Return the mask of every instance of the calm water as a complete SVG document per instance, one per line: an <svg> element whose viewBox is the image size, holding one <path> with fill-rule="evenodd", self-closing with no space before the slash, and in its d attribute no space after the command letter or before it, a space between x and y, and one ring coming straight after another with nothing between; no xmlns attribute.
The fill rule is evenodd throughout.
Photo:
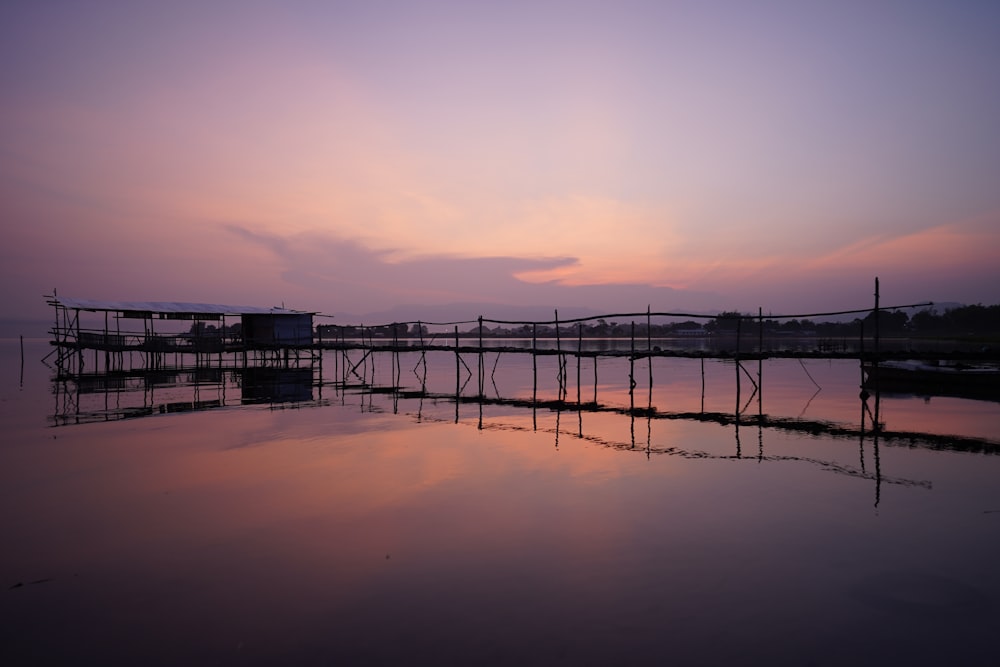
<svg viewBox="0 0 1000 667"><path fill-rule="evenodd" d="M754 394L758 366L696 360L656 359L652 389L646 360L635 363L636 391L628 395L628 360L604 360L580 364L579 398L584 404L597 395L600 411L532 409L509 399L554 399L559 395L556 358L539 358L536 385L530 357L484 356L484 402L468 401L478 393L478 358L467 356L458 364L448 352L428 355L426 376L419 355L402 355L397 371L387 354L354 370L369 381L427 390L423 397L342 388L343 359L327 354L320 388L298 378L225 373L195 388L188 377L164 377L153 383L59 388L39 360L48 350L45 342L28 342L22 380L17 341L0 341L0 536L0 664L529 664L830 665L857 664L996 664L1000 601L1000 403L941 397L883 396L879 416L886 430L945 436L879 439L856 432L866 414L859 397L860 370L850 362L775 360L762 364L763 392ZM806 430L724 422L735 410L813 425ZM577 365L569 359L566 399L577 401ZM657 419L628 415L629 406L656 409Z"/></svg>

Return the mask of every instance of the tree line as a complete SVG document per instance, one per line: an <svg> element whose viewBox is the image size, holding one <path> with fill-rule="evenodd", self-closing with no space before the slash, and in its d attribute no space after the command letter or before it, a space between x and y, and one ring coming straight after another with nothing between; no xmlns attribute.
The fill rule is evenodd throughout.
<svg viewBox="0 0 1000 667"><path fill-rule="evenodd" d="M864 333L870 336L876 331L876 316L874 312L850 321L814 321L808 318L776 319L765 316L761 319L757 314L726 311L701 321L690 320L648 324L642 320L617 321L599 317L587 321L560 325L557 333L556 326L547 324L482 325L482 332L478 323L460 332L463 337L505 337L528 338L534 336L545 338L556 336L598 338L702 336L735 335L739 329L745 335L789 336L852 337ZM931 307L917 312L912 317L902 310L878 310L878 332L883 336L941 337L946 336L974 337L1000 335L1000 305L985 306L978 304L947 309L940 313ZM428 338L432 336L425 323L393 323L379 326L333 325L317 325L317 335L322 339L371 337L376 338Z"/></svg>

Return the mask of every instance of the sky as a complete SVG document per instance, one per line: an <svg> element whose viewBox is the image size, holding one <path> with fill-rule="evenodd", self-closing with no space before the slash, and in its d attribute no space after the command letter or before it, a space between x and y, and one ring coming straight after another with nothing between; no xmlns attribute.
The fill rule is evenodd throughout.
<svg viewBox="0 0 1000 667"><path fill-rule="evenodd" d="M6 316L48 318L43 294L114 300L162 300L267 305L360 315L402 306L454 306L452 317L485 315L508 306L590 309L594 312L743 310L793 314L869 307L878 275L883 306L926 302L999 303L1000 293L1000 3L963 1L556 2L532 1L34 2L11 0L0 5L0 300Z"/></svg>

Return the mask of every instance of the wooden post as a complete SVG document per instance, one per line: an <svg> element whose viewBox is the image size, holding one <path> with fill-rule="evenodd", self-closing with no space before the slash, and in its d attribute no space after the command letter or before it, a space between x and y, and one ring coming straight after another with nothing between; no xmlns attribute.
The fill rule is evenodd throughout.
<svg viewBox="0 0 1000 667"><path fill-rule="evenodd" d="M648 399L648 407L651 411L652 405L653 377L653 358L651 342L651 310L649 305L647 305L647 343L648 365L649 376Z"/></svg>
<svg viewBox="0 0 1000 667"><path fill-rule="evenodd" d="M762 307L759 307L758 320L759 318L759 339L758 380L757 386L758 396L758 424L762 425L763 418L762 401L762 394L763 390L762 379L762 363L764 355L763 338L763 328Z"/></svg>
<svg viewBox="0 0 1000 667"><path fill-rule="evenodd" d="M533 430L537 430L537 323L532 322L532 357L533 379L532 410Z"/></svg>
<svg viewBox="0 0 1000 667"><path fill-rule="evenodd" d="M576 359L577 357L577 399L578 407L581 403L581 378L582 348L582 322L578 322L578 345Z"/></svg>
<svg viewBox="0 0 1000 667"><path fill-rule="evenodd" d="M342 356L342 351L335 348L339 338L337 329L332 329L333 339L329 344L331 345L331 355L333 359L334 367L332 375L334 379L333 385L335 397L339 395L343 400L345 396L344 385L342 382L338 384L338 379L342 377L343 370L340 368L343 361ZM320 381L323 381L323 374L321 369Z"/></svg>
<svg viewBox="0 0 1000 667"><path fill-rule="evenodd" d="M124 339L121 337L120 324L120 317L116 316L116 341L123 343ZM123 355L124 357L124 351L119 351L117 358L118 370L122 370L124 366ZM131 360L131 350L130 353L130 362Z"/></svg>
<svg viewBox="0 0 1000 667"><path fill-rule="evenodd" d="M460 368L461 360L459 350L459 337L458 326L454 325L454 337L456 361L456 376L455 415L455 423L458 423L459 419L459 408L461 388L460 377Z"/></svg>
<svg viewBox="0 0 1000 667"><path fill-rule="evenodd" d="M704 413L705 393L705 374L704 363L705 359L702 355L700 359L701 371L701 412Z"/></svg>
<svg viewBox="0 0 1000 667"><path fill-rule="evenodd" d="M108 311L104 311L104 334L103 341L105 348L104 363L104 371L106 374L109 370L111 350L110 342L108 318Z"/></svg>
<svg viewBox="0 0 1000 667"><path fill-rule="evenodd" d="M322 400L322 382L324 373L323 370L324 350L322 340L322 329L317 325L318 351L317 349L319 369L319 380L320 400Z"/></svg>
<svg viewBox="0 0 1000 667"><path fill-rule="evenodd" d="M738 433L741 402L741 372L740 349L741 327L742 318L738 316L737 321L736 348L735 355L736 385L736 405L735 416L737 432L737 443L738 441Z"/></svg>
<svg viewBox="0 0 1000 667"><path fill-rule="evenodd" d="M879 280L877 276L875 279L875 291L874 296L875 300L874 305L874 339L873 343L874 347L875 361L877 364L880 350L880 319L879 300L880 296L879 291Z"/></svg>
<svg viewBox="0 0 1000 667"><path fill-rule="evenodd" d="M400 374L399 370L400 364L399 359L398 324L393 324L393 356L392 360L393 364L392 372L393 376L393 385L395 390L398 390L399 386L399 380ZM398 393L394 391L394 397L398 399Z"/></svg>
<svg viewBox="0 0 1000 667"><path fill-rule="evenodd" d="M874 426L876 433L881 429L880 419L880 393L879 370L880 341L879 338L879 321L880 317L879 310L879 280L876 276L875 283L874 324L875 328L873 346L874 347L872 364L873 374L873 381L875 392L875 401ZM875 436L876 466L876 471L879 471L877 455L877 435Z"/></svg>
<svg viewBox="0 0 1000 667"><path fill-rule="evenodd" d="M341 340L342 348L341 346L342 362L342 388L346 388L348 378L349 360L346 341L346 328L342 328L340 332L341 334ZM343 397L347 394L345 393L342 397Z"/></svg>
<svg viewBox="0 0 1000 667"><path fill-rule="evenodd" d="M758 318L758 351L762 358L764 352L763 337L763 328L762 307L759 307Z"/></svg>
<svg viewBox="0 0 1000 667"><path fill-rule="evenodd" d="M423 329L422 322L418 320L417 324L418 330L419 343L421 348L421 360L422 366L421 389L422 393L426 391L426 376L427 372L426 351L424 348L423 333Z"/></svg>
<svg viewBox="0 0 1000 667"><path fill-rule="evenodd" d="M537 401L537 323L532 323L532 357L533 379L533 403Z"/></svg>
<svg viewBox="0 0 1000 667"><path fill-rule="evenodd" d="M76 340L78 348L78 365L77 372L82 373L84 367L83 350L80 339L79 310L74 310L74 317L76 332Z"/></svg>
<svg viewBox="0 0 1000 667"><path fill-rule="evenodd" d="M741 394L741 380L740 373L741 369L740 352L741 330L742 317L737 317L736 342L735 358L736 376L736 393L737 399L735 417L738 430L741 401L740 403Z"/></svg>
<svg viewBox="0 0 1000 667"><path fill-rule="evenodd" d="M367 370L368 366L367 359L369 350L365 337L365 328L362 322L360 326L361 344L361 350L363 354L362 361L363 365L362 370L362 378L363 382L367 382L368 374Z"/></svg>
<svg viewBox="0 0 1000 667"><path fill-rule="evenodd" d="M559 327L558 309L555 310L555 327L557 347L558 380L559 386L559 401L564 400L566 391L564 380L565 366L561 349L561 337Z"/></svg>
<svg viewBox="0 0 1000 667"><path fill-rule="evenodd" d="M483 346L483 318L480 314L478 318L478 395L481 400L484 396L484 369Z"/></svg>
<svg viewBox="0 0 1000 667"><path fill-rule="evenodd" d="M636 386L636 382L634 378L635 346L635 323L633 319L631 323L630 335L629 378L630 412L633 417L633 447L634 445L634 390Z"/></svg>

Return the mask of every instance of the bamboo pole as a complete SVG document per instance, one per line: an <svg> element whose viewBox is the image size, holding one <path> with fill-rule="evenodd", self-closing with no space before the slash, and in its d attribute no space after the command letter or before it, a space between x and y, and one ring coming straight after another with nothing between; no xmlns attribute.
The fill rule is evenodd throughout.
<svg viewBox="0 0 1000 667"><path fill-rule="evenodd" d="M634 445L634 391L637 383L634 378L635 348L635 323L633 319L631 323L630 336L629 374L629 386L630 408L630 412L633 416L633 447Z"/></svg>
<svg viewBox="0 0 1000 667"><path fill-rule="evenodd" d="M874 350L876 363L877 363L880 350L880 316L879 301L880 297L879 290L879 280L877 276L875 279L875 289L874 296L875 300L874 305Z"/></svg>
<svg viewBox="0 0 1000 667"><path fill-rule="evenodd" d="M400 376L399 368L400 364L399 359L399 352L398 333L397 326L393 326L393 348L392 367L393 385L398 388Z"/></svg>
<svg viewBox="0 0 1000 667"><path fill-rule="evenodd" d="M84 366L83 350L80 338L79 310L74 310L74 319L76 331L76 339L78 347L78 365L77 372L82 374Z"/></svg>
<svg viewBox="0 0 1000 667"><path fill-rule="evenodd" d="M557 349L558 379L559 391L559 400L564 400L566 391L564 381L565 365L561 349L561 339L558 312L558 310L554 310Z"/></svg>
<svg viewBox="0 0 1000 667"><path fill-rule="evenodd" d="M763 335L763 326L762 307L759 307L758 317L759 331L759 347L758 370L757 374L758 380L757 384L758 398L758 423L761 424L763 420L762 395L763 391L762 376L762 365L764 356Z"/></svg>
<svg viewBox="0 0 1000 667"><path fill-rule="evenodd" d="M879 310L879 280L876 276L875 281L874 324L875 328L873 346L874 347L872 364L875 395L874 427L876 432L881 428L880 419L880 392L879 369L880 337L879 321L880 317Z"/></svg>
<svg viewBox="0 0 1000 667"><path fill-rule="evenodd" d="M648 382L648 407L651 411L652 405L653 381L653 358L651 342L651 317L650 306L647 304L647 339L648 371L649 375Z"/></svg>
<svg viewBox="0 0 1000 667"><path fill-rule="evenodd" d="M532 407L533 430L537 430L537 386L538 382L537 367L537 323L532 323L532 358L533 380Z"/></svg>
<svg viewBox="0 0 1000 667"><path fill-rule="evenodd" d="M703 355L700 360L701 372L701 412L704 413L705 407L705 370L704 365L705 359Z"/></svg>
<svg viewBox="0 0 1000 667"><path fill-rule="evenodd" d="M417 322L419 342L421 347L421 359L423 370L421 381L421 391L426 391L426 377L427 371L426 350L424 350L423 333L423 328L422 323L418 320Z"/></svg>
<svg viewBox="0 0 1000 667"><path fill-rule="evenodd" d="M478 318L478 395L481 399L484 395L484 370L483 347L483 318L480 314Z"/></svg>
<svg viewBox="0 0 1000 667"><path fill-rule="evenodd" d="M577 322L578 334L578 345L576 358L577 362L577 403L579 406L582 402L581 397L581 378L582 348L582 322Z"/></svg>

